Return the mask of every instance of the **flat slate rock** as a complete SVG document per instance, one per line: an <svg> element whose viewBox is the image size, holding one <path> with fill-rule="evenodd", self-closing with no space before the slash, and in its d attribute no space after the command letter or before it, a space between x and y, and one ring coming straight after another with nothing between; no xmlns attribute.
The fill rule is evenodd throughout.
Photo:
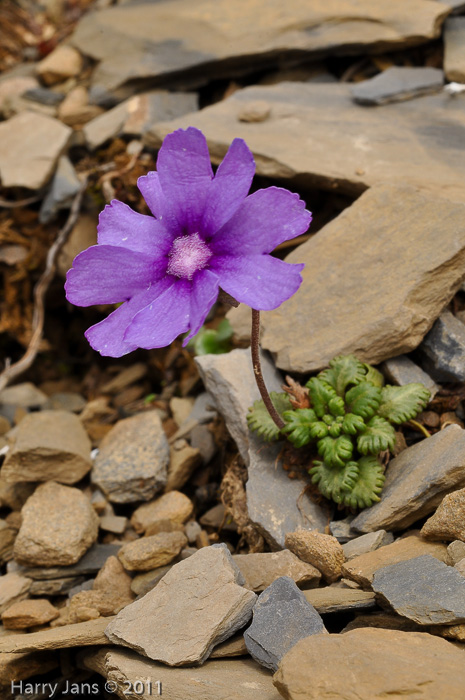
<svg viewBox="0 0 465 700"><path fill-rule="evenodd" d="M463 203L465 188L465 160L462 153L465 123L465 113L462 100L453 100L445 93L379 106L373 110L354 103L348 84L281 82L272 86L253 86L237 91L230 97L187 117L154 125L144 137L148 145L159 147L164 136L175 128L193 126L202 130L206 136L213 160L218 163L224 156L234 135L244 139L255 156L258 174L282 180L298 177L299 185L306 188L316 187L360 195L367 187L387 183L398 184L402 172L402 184L426 189L434 197L443 196ZM242 122L239 117L244 110L257 102L267 103L270 109L270 117L258 123ZM391 205L390 214L395 217L395 207L401 204L399 199ZM388 5L392 3L372 3L372 7ZM374 229L373 243L380 234ZM350 251L351 255L357 251L355 243ZM318 272L319 263L312 268L314 273ZM409 2L409 14L414 9Z"/></svg>
<svg viewBox="0 0 465 700"><path fill-rule="evenodd" d="M249 621L257 596L252 592L242 587L244 579L225 545L215 545L201 549L192 556L172 567L152 590L142 598L125 607L108 627L106 633L111 642L132 648L151 659L173 666L200 664L206 660L214 647L231 636Z"/></svg>
<svg viewBox="0 0 465 700"><path fill-rule="evenodd" d="M279 457L282 443L267 444L249 430L246 418L249 408L260 396L253 373L250 350L237 349L222 355L206 355L195 358L204 384L214 398L218 409L225 419L226 425L248 467L247 504L249 518L274 549L283 549L286 533L302 527L324 531L328 517L327 513L304 493L306 483L299 480L290 480L282 466L282 461ZM282 391L282 379L267 355L263 353L261 358L263 375L269 391Z"/></svg>
<svg viewBox="0 0 465 700"><path fill-rule="evenodd" d="M241 571L245 579L245 586L256 592L262 591L273 583L277 578L285 576L290 578L298 585L318 585L321 578L320 572L313 566L300 560L297 556L287 549L269 553L254 553L233 555L233 559Z"/></svg>
<svg viewBox="0 0 465 700"><path fill-rule="evenodd" d="M129 685L133 686L136 679L152 679L152 687L144 687L142 694L137 696L141 700L151 700L159 693L157 681L161 684L162 696L172 700L186 700L187 691L189 700L231 700L232 693L241 700L282 700L281 696L273 686L270 674L250 659L220 659L209 661L202 666L193 668L170 667L144 658L129 650L116 649L86 652L81 658L81 664L86 668L100 674L109 681L113 681L121 698Z"/></svg>
<svg viewBox="0 0 465 700"><path fill-rule="evenodd" d="M463 700L463 691L465 683L465 668L463 652L444 640L429 634L380 629L363 628L336 635L316 635L298 642L282 660L280 668L273 678L273 682L286 700L319 700L323 697L345 700L370 700L389 697L393 698L414 697L419 700L436 700L443 698L449 700Z"/></svg>
<svg viewBox="0 0 465 700"><path fill-rule="evenodd" d="M437 380L445 382L465 382L465 324L449 311L443 311L421 343L419 350L424 358L425 365Z"/></svg>
<svg viewBox="0 0 465 700"><path fill-rule="evenodd" d="M420 383L424 384L431 394L431 399L435 396L439 389L439 387L429 375L406 355L401 355L387 359L383 364L382 371L387 377L389 382L401 386L410 383Z"/></svg>
<svg viewBox="0 0 465 700"><path fill-rule="evenodd" d="M266 589L260 595L254 608L252 623L243 634L247 648L252 657L261 665L271 670L276 671L282 658L300 639L315 634L325 633L326 629L320 615L307 601L304 595L289 577L284 576L277 579Z"/></svg>
<svg viewBox="0 0 465 700"><path fill-rule="evenodd" d="M456 624L465 623L465 578L453 567L448 566L430 555L425 555L406 561L397 563L379 570L375 573L372 588L384 602L389 604L397 613L419 624L425 625Z"/></svg>
<svg viewBox="0 0 465 700"><path fill-rule="evenodd" d="M0 638L0 653L22 653L31 651L48 650L76 647L100 645L109 645L110 643L103 632L112 618L106 617L75 624L23 634L13 634Z"/></svg>
<svg viewBox="0 0 465 700"><path fill-rule="evenodd" d="M444 75L441 69L428 67L414 67L392 66L372 78L351 85L351 92L354 99L357 103L367 105L377 105L395 101L399 101L425 94L437 92L442 89L444 81Z"/></svg>
<svg viewBox="0 0 465 700"><path fill-rule="evenodd" d="M311 589L303 592L307 601L321 614L372 608L376 606L374 594L368 591L339 587L341 586L326 586L326 587Z"/></svg>
<svg viewBox="0 0 465 700"><path fill-rule="evenodd" d="M388 3L374 3L369 0L330 0L308 3L301 0L290 0L284 5L278 0L256 0L232 4L224 0L200 0L193 4L189 0L163 1L144 5L143 9L132 3L87 14L80 22L70 42L83 53L99 62L93 76L93 84L113 90L135 80L150 79L151 85L181 78L184 85L190 79L202 83L216 76L256 71L258 66L277 66L287 55L295 59L296 50L313 55L383 50L420 44L439 36L442 22L449 10L446 6L425 0L410 0L408 13L402 0L392 0Z"/></svg>
<svg viewBox="0 0 465 700"><path fill-rule="evenodd" d="M110 556L116 556L121 547L121 544L97 544L92 546L77 563L68 566L56 567L32 567L22 566L13 561L8 564L8 572L12 572L17 573L22 576L36 580L49 580L73 577L84 575L91 575L97 573L103 566Z"/></svg>
<svg viewBox="0 0 465 700"><path fill-rule="evenodd" d="M386 474L386 479L381 501L373 506L361 512L352 522L352 529L363 534L381 529L390 530L402 530L421 518L433 512L447 493L465 486L465 430L456 425L451 425L432 436L406 449L397 457L390 462Z"/></svg>

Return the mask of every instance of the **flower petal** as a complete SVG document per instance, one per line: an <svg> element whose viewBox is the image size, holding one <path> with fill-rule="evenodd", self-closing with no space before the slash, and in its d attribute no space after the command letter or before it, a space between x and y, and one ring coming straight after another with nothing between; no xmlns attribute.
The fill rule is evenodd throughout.
<svg viewBox="0 0 465 700"><path fill-rule="evenodd" d="M234 297L237 301L242 302L257 310L268 310L275 309L292 296L298 289L302 281L300 273L305 264L289 264L268 255L251 255L246 257L226 256L213 258L209 268L219 276L221 288Z"/></svg>
<svg viewBox="0 0 465 700"><path fill-rule="evenodd" d="M204 135L197 129L190 127L184 131L180 129L166 136L158 155L157 164L160 185L164 195L172 204L172 210L176 217L182 233L194 233L199 231L209 187L213 176L207 144Z"/></svg>
<svg viewBox="0 0 465 700"><path fill-rule="evenodd" d="M225 157L219 166L215 176L209 188L208 196L205 206L201 229L204 233L212 235L230 219L245 199L249 191L255 171L255 164L252 153L242 139L236 138L232 143Z"/></svg>
<svg viewBox="0 0 465 700"><path fill-rule="evenodd" d="M158 297L137 313L131 322L124 336L125 341L138 347L149 349L167 346L179 335L187 331L189 326L191 282L183 278L175 281Z"/></svg>
<svg viewBox="0 0 465 700"><path fill-rule="evenodd" d="M307 231L312 219L311 213L305 209L305 202L296 194L282 188L270 187L258 191L248 196L238 210L232 217L213 238L210 244L211 250L218 255L247 255L269 253L282 242L293 238Z"/></svg>
<svg viewBox="0 0 465 700"><path fill-rule="evenodd" d="M154 285L148 290L137 292L131 299L120 306L101 322L91 327L86 331L85 335L92 348L103 356L120 357L137 349L137 344L129 343L124 339L124 335L135 314L150 303L166 289L167 285L171 284L171 279L166 277Z"/></svg>
<svg viewBox="0 0 465 700"><path fill-rule="evenodd" d="M150 170L145 176L138 177L137 185L147 204L154 217L174 236L179 234L179 224L173 212L172 204L164 195L160 183L158 173Z"/></svg>
<svg viewBox="0 0 465 700"><path fill-rule="evenodd" d="M96 245L85 250L74 259L72 269L68 271L65 287L67 300L78 306L88 306L96 304L119 303L130 298L138 291L148 287L154 281L160 278L161 268L147 255L119 247L103 245Z"/></svg>
<svg viewBox="0 0 465 700"><path fill-rule="evenodd" d="M217 275L208 270L201 270L197 272L192 281L192 290L190 300L190 317L189 322L190 332L183 342L183 346L186 346L190 339L197 334L204 322L211 308L217 299L219 288L219 279Z"/></svg>
<svg viewBox="0 0 465 700"><path fill-rule="evenodd" d="M150 216L143 215L134 211L127 205L117 200L113 200L110 204L106 206L99 216L98 233L98 244L122 247L135 251L152 255L162 256L168 253L173 237L157 220Z"/></svg>

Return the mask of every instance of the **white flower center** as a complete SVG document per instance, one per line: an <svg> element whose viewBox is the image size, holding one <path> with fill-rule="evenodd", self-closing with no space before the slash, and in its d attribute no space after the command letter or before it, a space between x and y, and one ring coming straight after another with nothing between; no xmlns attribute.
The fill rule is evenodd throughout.
<svg viewBox="0 0 465 700"><path fill-rule="evenodd" d="M178 277L183 278L192 279L195 272L204 268L207 264L212 255L207 245L200 237L198 233L179 237L174 240L169 255L169 260L167 272Z"/></svg>

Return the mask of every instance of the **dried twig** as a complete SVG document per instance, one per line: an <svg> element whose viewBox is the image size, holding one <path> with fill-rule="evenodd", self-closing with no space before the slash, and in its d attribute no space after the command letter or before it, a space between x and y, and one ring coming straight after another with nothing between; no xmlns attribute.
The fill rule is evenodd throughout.
<svg viewBox="0 0 465 700"><path fill-rule="evenodd" d="M39 201L43 198L40 194L26 199L15 201L11 201L3 199L0 199L0 208L17 208L30 205Z"/></svg>
<svg viewBox="0 0 465 700"><path fill-rule="evenodd" d="M10 381L28 369L32 364L37 354L42 337L45 313L44 298L54 274L56 257L66 241L78 218L82 201L87 185L87 177L82 183L81 187L75 197L67 220L47 254L45 269L34 289L34 307L32 323L32 336L25 354L18 362L11 364L8 358L5 363L5 369L0 375L0 391L2 391Z"/></svg>

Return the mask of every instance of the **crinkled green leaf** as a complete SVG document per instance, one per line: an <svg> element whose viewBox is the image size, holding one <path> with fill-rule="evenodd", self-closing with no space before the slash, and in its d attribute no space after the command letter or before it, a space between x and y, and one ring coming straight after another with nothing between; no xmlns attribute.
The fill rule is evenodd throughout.
<svg viewBox="0 0 465 700"><path fill-rule="evenodd" d="M380 387L380 388L384 386L384 377L382 373L377 370L377 369L370 365L365 363L364 367L366 371L365 381L369 382L375 386Z"/></svg>
<svg viewBox="0 0 465 700"><path fill-rule="evenodd" d="M339 436L341 437L333 438L329 436L320 439L317 444L318 453L327 464L332 467L342 467L351 458L353 450L353 445L351 439L344 435Z"/></svg>
<svg viewBox="0 0 465 700"><path fill-rule="evenodd" d="M347 413L344 418L343 422L342 427L344 433L354 435L361 432L365 431L366 427L365 423L362 417L358 415L351 413Z"/></svg>
<svg viewBox="0 0 465 700"><path fill-rule="evenodd" d="M334 421L328 428L328 432L330 436L335 438L340 436L342 431L342 424L338 422Z"/></svg>
<svg viewBox="0 0 465 700"><path fill-rule="evenodd" d="M261 399L254 402L253 406L249 410L247 417L247 421L250 429L256 432L266 441L270 441L277 440L280 435L280 431L269 414L262 400ZM270 392L270 397L274 406L282 417L284 412L292 408L291 402L287 393L274 392Z"/></svg>
<svg viewBox="0 0 465 700"><path fill-rule="evenodd" d="M314 410L306 408L307 409L286 410L283 414L283 418L287 423L281 431L285 433L292 444L297 447L301 447L309 443L312 439L311 428L314 423L318 421Z"/></svg>
<svg viewBox="0 0 465 700"><path fill-rule="evenodd" d="M364 508L369 507L380 500L379 494L381 493L385 479L382 466L375 456L364 456L358 460L358 475L355 483L350 493L345 494L343 500L344 504L352 508Z"/></svg>
<svg viewBox="0 0 465 700"><path fill-rule="evenodd" d="M323 418L324 415L330 413L329 408L329 403L332 399L337 398L336 392L332 386L317 377L312 377L307 383L306 385L309 389L309 394L312 407L319 418Z"/></svg>
<svg viewBox="0 0 465 700"><path fill-rule="evenodd" d="M347 393L345 399L349 414L350 412L365 418L369 418L375 414L381 402L381 389L367 382L363 382L350 389Z"/></svg>
<svg viewBox="0 0 465 700"><path fill-rule="evenodd" d="M311 426L310 431L311 437L314 439L319 439L325 437L328 433L328 426L322 421L317 421Z"/></svg>
<svg viewBox="0 0 465 700"><path fill-rule="evenodd" d="M392 423L396 424L400 424L412 419L426 407L431 395L428 389L422 383L411 383L403 386L385 386L381 392L381 403L378 409L377 413Z"/></svg>
<svg viewBox="0 0 465 700"><path fill-rule="evenodd" d="M365 366L353 355L339 356L333 359L329 364L329 369L321 371L317 376L331 385L335 390L339 397L343 397L347 386L353 384L355 385L365 380Z"/></svg>
<svg viewBox="0 0 465 700"><path fill-rule="evenodd" d="M345 411L344 400L339 396L331 399L328 403L328 408L331 415L335 417L340 416L345 416Z"/></svg>
<svg viewBox="0 0 465 700"><path fill-rule="evenodd" d="M318 489L326 498L334 500L337 503L342 503L346 494L350 493L357 480L358 474L358 466L356 462L352 461L348 462L341 468L335 467L331 467L323 461L314 461L314 465L309 471L313 483L318 485Z"/></svg>
<svg viewBox="0 0 465 700"><path fill-rule="evenodd" d="M395 443L395 431L391 424L382 417L374 415L366 425L366 429L364 433L358 436L357 441L357 448L362 455L377 454L382 451L393 448Z"/></svg>

